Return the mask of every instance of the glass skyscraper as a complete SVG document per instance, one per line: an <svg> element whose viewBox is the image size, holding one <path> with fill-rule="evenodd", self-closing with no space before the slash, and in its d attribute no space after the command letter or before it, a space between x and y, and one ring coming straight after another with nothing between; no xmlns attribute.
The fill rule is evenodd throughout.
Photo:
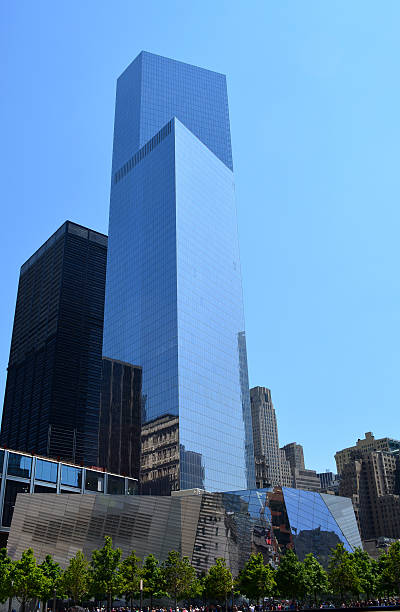
<svg viewBox="0 0 400 612"><path fill-rule="evenodd" d="M105 311L103 356L142 366L143 422L154 424L154 450L157 455L147 476L147 493L198 487L214 492L255 487L252 433L234 186L226 80L224 75L142 51L118 79L115 118ZM176 449L167 446L169 432L177 428ZM177 461L169 461L171 452L176 454ZM168 430L166 424L169 418L173 426Z"/></svg>

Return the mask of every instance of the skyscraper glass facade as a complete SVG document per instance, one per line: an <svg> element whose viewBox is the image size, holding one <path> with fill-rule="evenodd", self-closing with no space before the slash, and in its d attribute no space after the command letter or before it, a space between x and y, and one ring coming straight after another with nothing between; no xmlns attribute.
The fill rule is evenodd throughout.
<svg viewBox="0 0 400 612"><path fill-rule="evenodd" d="M254 466L241 281L226 84L224 75L142 52L118 80L115 122L103 355L142 366L143 419L146 423L167 415L179 424L179 464L175 474L167 473L160 463L150 475L154 485L148 492L157 493L157 481L169 480L170 489L200 487L212 491L254 487Z"/></svg>
<svg viewBox="0 0 400 612"><path fill-rule="evenodd" d="M0 443L6 447L89 465L97 465L102 339L107 251L107 236L67 220L21 267L10 354L0 437Z"/></svg>

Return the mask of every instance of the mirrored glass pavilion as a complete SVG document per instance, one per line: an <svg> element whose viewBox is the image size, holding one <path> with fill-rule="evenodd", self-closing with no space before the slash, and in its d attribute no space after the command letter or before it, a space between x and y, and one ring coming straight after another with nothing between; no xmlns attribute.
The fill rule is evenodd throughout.
<svg viewBox="0 0 400 612"><path fill-rule="evenodd" d="M255 485L243 307L226 83L224 75L148 53L142 52L118 79L115 119L103 351L104 356L140 365L143 369L144 423L150 423L161 441L166 434L166 416L178 428L176 462L163 461L163 448L154 448L153 458L160 453L161 458L147 469L143 488L148 493L167 493L171 490L196 487L214 491L251 488Z"/></svg>

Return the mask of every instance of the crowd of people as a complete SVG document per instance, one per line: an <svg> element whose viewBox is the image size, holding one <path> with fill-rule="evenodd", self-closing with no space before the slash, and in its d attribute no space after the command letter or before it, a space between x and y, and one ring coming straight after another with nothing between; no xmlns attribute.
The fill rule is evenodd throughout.
<svg viewBox="0 0 400 612"><path fill-rule="evenodd" d="M345 608L350 609L385 608L390 608L394 610L400 610L400 598L391 597L386 599L375 599L366 601L360 600L356 600L339 603L332 601L327 601L317 604L306 604L294 601L284 600L270 600L265 602L264 606L260 605L247 604L243 601L241 605L228 606L222 605L177 607L177 609L166 607L143 607L141 612L223 612L227 609L228 612L247 612L286 611L294 611L316 609L338 609ZM134 607L132 610L128 607L114 607L111 612L140 612L139 607ZM98 607L93 610L83 609L86 612L106 612L106 608Z"/></svg>

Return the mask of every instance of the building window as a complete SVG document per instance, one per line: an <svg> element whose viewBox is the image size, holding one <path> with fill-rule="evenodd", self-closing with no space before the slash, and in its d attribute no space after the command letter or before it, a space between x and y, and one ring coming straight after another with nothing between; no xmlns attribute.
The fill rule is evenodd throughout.
<svg viewBox="0 0 400 612"><path fill-rule="evenodd" d="M55 494L56 492L56 488L52 486L44 486L36 484L35 483L34 489L34 493L51 493Z"/></svg>
<svg viewBox="0 0 400 612"><path fill-rule="evenodd" d="M25 478L30 478L31 472L32 462L32 458L26 456L13 453L9 453L8 466L7 471L8 475L20 477Z"/></svg>
<svg viewBox="0 0 400 612"><path fill-rule="evenodd" d="M124 478L109 475L108 477L107 492L108 494L117 495L124 495L125 491L125 487Z"/></svg>
<svg viewBox="0 0 400 612"><path fill-rule="evenodd" d="M73 487L81 487L82 481L82 469L66 465L61 465L61 484Z"/></svg>
<svg viewBox="0 0 400 612"><path fill-rule="evenodd" d="M128 495L137 495L138 491L138 485L137 481L130 479L128 479L127 492Z"/></svg>
<svg viewBox="0 0 400 612"><path fill-rule="evenodd" d="M57 467L58 469L57 463L37 459L36 464L35 476L35 480L39 480L44 481L55 483L57 482Z"/></svg>
<svg viewBox="0 0 400 612"><path fill-rule="evenodd" d="M85 490L95 492L104 492L104 474L92 471L86 470L85 479Z"/></svg>
<svg viewBox="0 0 400 612"><path fill-rule="evenodd" d="M15 504L18 493L29 493L29 484L25 483L8 480L6 484L5 498L4 500L3 515L2 524L6 527L10 527Z"/></svg>

